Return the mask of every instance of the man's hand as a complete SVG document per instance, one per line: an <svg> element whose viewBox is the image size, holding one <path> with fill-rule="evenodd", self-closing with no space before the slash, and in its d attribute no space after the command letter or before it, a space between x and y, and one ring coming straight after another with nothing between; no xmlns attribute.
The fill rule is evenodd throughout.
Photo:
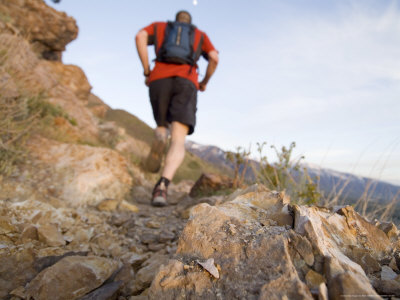
<svg viewBox="0 0 400 300"><path fill-rule="evenodd" d="M147 86L149 85L149 81L150 69L148 55L147 45L148 39L148 33L144 30L140 30L142 31L139 31L135 38L137 50L144 70L144 74L146 78L145 81L145 85Z"/></svg>
<svg viewBox="0 0 400 300"><path fill-rule="evenodd" d="M149 86L149 76L145 76L145 85L148 86Z"/></svg>
<svg viewBox="0 0 400 300"><path fill-rule="evenodd" d="M215 71L216 68L218 64L219 60L218 52L214 50L213 50L208 53L208 55L209 59L207 67L206 74L202 81L199 84L199 90L203 92L205 91L207 86L208 82Z"/></svg>
<svg viewBox="0 0 400 300"><path fill-rule="evenodd" d="M206 90L207 84L202 81L202 82L199 83L199 90L203 92Z"/></svg>

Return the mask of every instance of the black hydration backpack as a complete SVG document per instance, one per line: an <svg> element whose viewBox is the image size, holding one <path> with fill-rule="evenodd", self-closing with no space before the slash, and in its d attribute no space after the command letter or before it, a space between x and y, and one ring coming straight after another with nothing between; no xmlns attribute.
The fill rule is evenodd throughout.
<svg viewBox="0 0 400 300"><path fill-rule="evenodd" d="M196 50L193 49L194 47L195 32L196 28L195 26L187 23L179 22L168 22L165 31L164 39L163 43L158 51L156 60L161 62L177 64L188 64L194 66L196 65L196 61L200 58L201 50L203 39L203 34Z"/></svg>

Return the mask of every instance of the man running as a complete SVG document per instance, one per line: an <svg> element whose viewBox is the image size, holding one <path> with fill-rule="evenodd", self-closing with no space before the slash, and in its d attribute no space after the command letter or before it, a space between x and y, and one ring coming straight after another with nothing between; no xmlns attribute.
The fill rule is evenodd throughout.
<svg viewBox="0 0 400 300"><path fill-rule="evenodd" d="M136 46L144 71L145 83L149 88L150 99L153 111L154 118L157 124L155 131L155 138L145 164L148 171L155 173L159 171L167 143L169 132L171 137L171 141L160 178L153 189L152 206L167 206L167 188L176 171L183 161L185 153L185 136L193 133L196 121L197 99L197 90L205 91L208 83L216 68L219 60L218 53L206 34L192 25L191 15L186 11L179 11L176 15L175 22L155 22L139 31L136 37ZM199 83L196 62L201 54L208 62L205 76ZM150 70L147 45L155 45L156 59L154 69Z"/></svg>

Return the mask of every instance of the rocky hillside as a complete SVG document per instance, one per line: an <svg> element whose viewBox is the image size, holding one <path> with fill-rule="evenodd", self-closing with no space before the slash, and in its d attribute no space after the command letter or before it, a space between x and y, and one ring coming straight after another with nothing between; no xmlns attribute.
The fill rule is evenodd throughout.
<svg viewBox="0 0 400 300"><path fill-rule="evenodd" d="M150 130L136 118L121 111L112 110L91 92L91 86L80 67L62 64L62 53L67 43L77 37L78 29L74 19L49 7L41 0L0 0L0 299L130 299L378 299L383 295L400 295L400 264L398 230L392 223L367 222L350 207L325 208L296 205L282 193L270 191L261 186L254 186L225 195L219 193L232 185L229 178L210 174L202 176L197 183L186 179L170 186L168 208L150 207L151 188L157 175L146 174L140 167L140 161L149 152ZM189 155L180 177L187 178L205 170L205 164Z"/></svg>

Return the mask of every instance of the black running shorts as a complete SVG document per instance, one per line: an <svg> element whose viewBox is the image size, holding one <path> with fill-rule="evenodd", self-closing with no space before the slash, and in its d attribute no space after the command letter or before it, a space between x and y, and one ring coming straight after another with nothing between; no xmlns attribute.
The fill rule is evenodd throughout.
<svg viewBox="0 0 400 300"><path fill-rule="evenodd" d="M168 124L174 121L177 121L186 125L189 126L189 135L193 133L196 121L197 99L197 90L193 82L187 79L180 77L171 77L157 80L150 83L149 88L150 99L153 111L154 118L158 126L168 127Z"/></svg>

